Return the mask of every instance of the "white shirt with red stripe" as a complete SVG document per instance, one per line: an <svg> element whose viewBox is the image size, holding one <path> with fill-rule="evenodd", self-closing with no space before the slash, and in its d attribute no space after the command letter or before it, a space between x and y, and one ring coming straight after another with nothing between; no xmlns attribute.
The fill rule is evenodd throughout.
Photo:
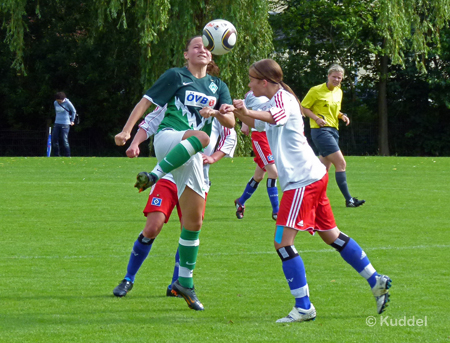
<svg viewBox="0 0 450 343"><path fill-rule="evenodd" d="M255 120L255 128L259 131L265 130L271 150L274 156L278 171L279 182L283 192L289 190L304 187L321 179L326 173L326 169L310 147L304 134L304 124L299 104L296 98L284 89L280 89L267 103L261 106L260 110L270 112L276 124L270 124L259 120Z"/></svg>
<svg viewBox="0 0 450 343"><path fill-rule="evenodd" d="M209 145L204 150L203 154L210 156L216 151L221 151L228 157L233 157L237 142L237 136L236 131L232 128L227 128L221 125L217 119L214 118L211 132ZM163 107L158 107L153 111L149 113L139 125L140 129L143 129L146 133L148 138L156 133L161 122L164 118L164 115L167 108L167 104ZM206 193L209 193L209 171L210 163L203 166ZM172 174L168 173L162 178L175 183Z"/></svg>

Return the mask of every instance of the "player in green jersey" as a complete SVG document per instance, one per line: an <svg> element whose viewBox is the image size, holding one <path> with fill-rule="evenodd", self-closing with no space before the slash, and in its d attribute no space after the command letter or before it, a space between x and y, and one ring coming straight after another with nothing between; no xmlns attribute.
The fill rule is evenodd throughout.
<svg viewBox="0 0 450 343"><path fill-rule="evenodd" d="M230 112L224 114L219 111L222 106L232 102L227 85L218 78L207 73L213 60L211 54L203 45L201 35L188 40L184 54L187 64L182 68L173 68L166 71L146 93L131 113L121 133L115 136L116 145L124 145L129 138L131 130L152 103L162 107L167 103L167 109L153 141L158 163L151 173L143 172L139 173L135 187L142 191L153 185L167 173L171 172L177 185L179 201L183 218L183 228L180 236L179 245L180 264L178 281L173 284L172 291L175 295L181 295L186 301L189 307L195 310L204 310L203 306L196 296L193 283L193 271L196 263L199 243L199 235L202 224L205 195L202 157L199 152L208 145L213 120L218 120L224 127L233 128L235 123L234 114Z"/></svg>

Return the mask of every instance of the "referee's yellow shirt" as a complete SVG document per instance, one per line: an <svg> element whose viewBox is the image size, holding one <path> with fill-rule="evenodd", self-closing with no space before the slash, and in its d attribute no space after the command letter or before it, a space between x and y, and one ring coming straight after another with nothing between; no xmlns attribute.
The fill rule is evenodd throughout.
<svg viewBox="0 0 450 343"><path fill-rule="evenodd" d="M305 108L310 109L315 114L323 119L328 123L327 127L333 127L337 129L339 128L339 122L338 115L341 109L341 105L343 93L340 87L335 87L331 92L325 83L320 85L312 87L308 92L301 104ZM321 128L314 120L310 118L310 128Z"/></svg>

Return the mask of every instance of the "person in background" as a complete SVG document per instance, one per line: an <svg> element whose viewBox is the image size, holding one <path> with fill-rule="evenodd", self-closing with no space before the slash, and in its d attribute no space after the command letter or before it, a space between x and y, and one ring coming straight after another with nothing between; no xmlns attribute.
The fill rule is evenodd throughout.
<svg viewBox="0 0 450 343"><path fill-rule="evenodd" d="M55 156L63 156L70 157L70 148L68 138L70 127L74 125L74 122L76 114L76 110L73 105L70 101L66 96L64 92L59 92L55 94L55 98L54 105L56 114L55 121L52 134L52 148Z"/></svg>
<svg viewBox="0 0 450 343"><path fill-rule="evenodd" d="M358 207L365 203L365 200L360 200L351 196L347 185L346 168L346 162L342 153L339 147L339 119L343 121L348 127L350 120L344 113L340 112L342 103L343 93L341 89L341 82L344 76L344 69L340 66L336 64L330 67L328 71L328 78L327 82L311 88L301 103L303 110L303 114L310 118L311 136L313 141L319 152L319 158L328 171L332 163L335 167L335 178L339 188L346 201L346 207Z"/></svg>

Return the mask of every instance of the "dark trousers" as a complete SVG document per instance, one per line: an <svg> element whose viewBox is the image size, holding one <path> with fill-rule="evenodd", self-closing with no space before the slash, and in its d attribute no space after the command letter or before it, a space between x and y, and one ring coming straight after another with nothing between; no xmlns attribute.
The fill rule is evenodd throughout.
<svg viewBox="0 0 450 343"><path fill-rule="evenodd" d="M52 135L52 149L55 156L61 156L60 151L61 149L62 156L70 157L70 149L68 140L68 136L70 129L70 125L54 124Z"/></svg>

